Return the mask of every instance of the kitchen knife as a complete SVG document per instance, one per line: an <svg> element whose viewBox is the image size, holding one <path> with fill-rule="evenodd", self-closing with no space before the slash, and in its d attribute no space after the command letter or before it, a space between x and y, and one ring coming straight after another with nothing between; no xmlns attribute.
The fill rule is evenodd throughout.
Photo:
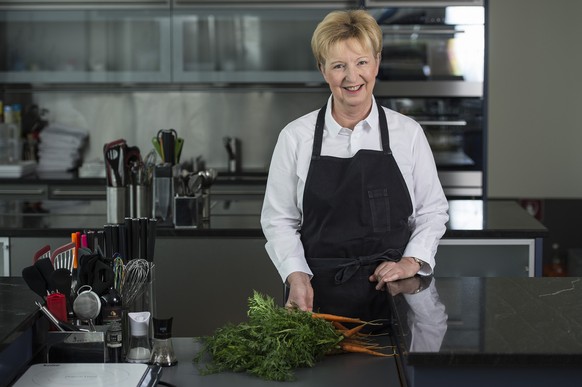
<svg viewBox="0 0 582 387"><path fill-rule="evenodd" d="M132 229L131 227L132 239L131 243L132 245L132 254L131 259L135 259L139 258L140 252L139 254L140 245L139 241L140 235L140 228L139 219L137 218L132 218L131 223L132 221Z"/></svg>
<svg viewBox="0 0 582 387"><path fill-rule="evenodd" d="M156 235L157 219L153 218L148 219L147 232L147 246L146 261L153 262L155 250Z"/></svg>
<svg viewBox="0 0 582 387"><path fill-rule="evenodd" d="M147 241L148 233L147 235L148 223L148 219L146 218L139 218L140 244L139 250L140 250L139 258L144 260L146 259L147 251Z"/></svg>

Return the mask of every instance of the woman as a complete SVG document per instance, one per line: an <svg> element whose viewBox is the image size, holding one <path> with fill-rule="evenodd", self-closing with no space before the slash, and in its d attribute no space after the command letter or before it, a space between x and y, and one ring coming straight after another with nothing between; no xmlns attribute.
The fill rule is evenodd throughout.
<svg viewBox="0 0 582 387"><path fill-rule="evenodd" d="M370 316L385 307L386 295L380 291L387 282L414 276L432 274L437 245L445 231L448 205L438 178L432 153L421 127L411 119L376 104L373 94L382 48L382 32L375 20L364 10L331 12L317 27L312 38L312 48L318 67L332 92L325 106L290 123L280 133L272 158L261 218L262 229L267 239L266 250L289 289L286 305L302 309L347 315Z"/></svg>

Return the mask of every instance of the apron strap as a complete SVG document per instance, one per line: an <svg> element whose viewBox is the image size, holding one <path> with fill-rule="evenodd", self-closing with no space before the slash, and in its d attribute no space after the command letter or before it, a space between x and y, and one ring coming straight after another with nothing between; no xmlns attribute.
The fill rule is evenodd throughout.
<svg viewBox="0 0 582 387"><path fill-rule="evenodd" d="M402 257L404 249L389 249L383 252L368 256L355 257L352 261L337 266L338 270L335 275L335 284L342 284L349 280L361 267L385 261L399 261Z"/></svg>
<svg viewBox="0 0 582 387"><path fill-rule="evenodd" d="M320 157L322 148L323 132L325 120L326 109L327 103L325 103L318 113L315 129L314 137L314 141L312 151L312 159L316 159Z"/></svg>

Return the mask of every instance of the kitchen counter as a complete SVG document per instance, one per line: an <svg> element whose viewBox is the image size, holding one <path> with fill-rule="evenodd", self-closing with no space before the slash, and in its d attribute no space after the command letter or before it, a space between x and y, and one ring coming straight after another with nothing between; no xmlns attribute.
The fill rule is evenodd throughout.
<svg viewBox="0 0 582 387"><path fill-rule="evenodd" d="M347 354L327 356L311 368L303 368L295 371L295 381L287 383L266 381L249 374L226 372L208 375L201 375L199 369L203 364L197 365L191 361L199 350L200 344L192 338L172 338L173 344L178 361L178 366L164 368L160 380L178 386L246 387L265 386L279 386L287 384L297 387L324 387L328 386L341 387L350 387L361 386L364 380L366 385L381 386L400 386L401 384L396 358L387 358L358 354Z"/></svg>
<svg viewBox="0 0 582 387"><path fill-rule="evenodd" d="M0 236L34 236L40 233L49 236L61 236L80 229L101 229L106 222L106 202L101 200L77 201L70 200L30 202L23 208L14 200L0 200ZM450 200L449 220L444 238L541 238L548 234L547 228L530 215L514 201ZM241 198L235 195L231 198L226 198L222 195L214 195L211 190L211 218L209 226L195 229L176 229L172 227L158 227L158 236L222 236L263 237L260 225L260 214L263 197Z"/></svg>
<svg viewBox="0 0 582 387"><path fill-rule="evenodd" d="M7 381L12 379L21 372L23 367L31 361L35 355L35 347L34 343L36 338L35 332L39 329L49 329L46 321L39 319L40 313L34 302L41 299L34 292L29 289L22 278L8 277L0 277L0 386L5 386Z"/></svg>
<svg viewBox="0 0 582 387"><path fill-rule="evenodd" d="M393 341L397 344L399 354L398 358L378 358L365 355L350 354L327 357L313 368L297 370L294 385L309 386L360 386L363 376L367 383L394 386L402 375L401 385L410 387L439 386L523 386L576 385L582 376L582 303L582 278L483 278L471 277L457 278L441 277L420 279L417 277L395 283L390 296L392 312ZM1 372L0 386L6 386L7 352L38 316L33 303L35 294L24 289L21 279L0 278L0 326L3 330L0 346ZM246 374L224 373L201 376L192 361L199 345L187 337L172 338L179 362L177 366L164 369L161 380L177 385L240 386L281 385L274 382L266 382Z"/></svg>
<svg viewBox="0 0 582 387"><path fill-rule="evenodd" d="M458 278L436 277L426 289L416 294L398 295L392 298L395 313L394 328L406 375L410 385L414 387L432 386L519 386L576 385L582 376L582 278Z"/></svg>

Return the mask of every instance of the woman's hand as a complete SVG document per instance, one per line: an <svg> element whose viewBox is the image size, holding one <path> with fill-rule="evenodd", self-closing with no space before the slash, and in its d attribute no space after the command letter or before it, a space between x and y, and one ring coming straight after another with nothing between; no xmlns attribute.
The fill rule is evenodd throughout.
<svg viewBox="0 0 582 387"><path fill-rule="evenodd" d="M297 308L304 311L312 311L313 307L313 289L311 285L310 279L308 274L301 272L292 272L287 278L287 283L290 289L288 299L285 306L289 308Z"/></svg>
<svg viewBox="0 0 582 387"><path fill-rule="evenodd" d="M420 265L411 257L403 257L400 261L396 262L390 261L386 261L379 264L375 271L369 278L369 282L377 282L376 290L380 290L384 287L386 283L412 277L420 270Z"/></svg>

